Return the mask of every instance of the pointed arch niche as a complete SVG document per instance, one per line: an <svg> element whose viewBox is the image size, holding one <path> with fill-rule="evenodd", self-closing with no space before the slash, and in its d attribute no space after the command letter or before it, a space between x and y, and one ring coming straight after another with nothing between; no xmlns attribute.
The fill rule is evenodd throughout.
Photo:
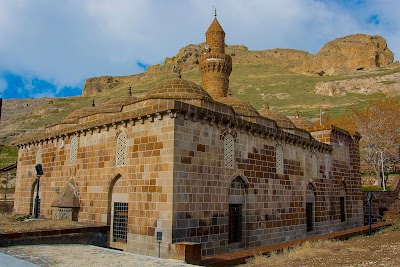
<svg viewBox="0 0 400 267"><path fill-rule="evenodd" d="M110 181L108 200L108 213L109 215L107 220L110 225L110 246L114 248L122 249L126 249L128 233L128 197L129 199L128 190L128 180L120 174L118 174Z"/></svg>
<svg viewBox="0 0 400 267"><path fill-rule="evenodd" d="M229 219L228 226L229 231L228 234L228 243L239 243L244 241L245 223L245 208L247 191L248 185L242 177L238 176L229 184L228 195L229 211L228 215Z"/></svg>
<svg viewBox="0 0 400 267"><path fill-rule="evenodd" d="M306 216L306 228L307 232L310 232L314 230L315 214L315 186L310 182L307 187L306 189L305 202L306 208L305 206Z"/></svg>

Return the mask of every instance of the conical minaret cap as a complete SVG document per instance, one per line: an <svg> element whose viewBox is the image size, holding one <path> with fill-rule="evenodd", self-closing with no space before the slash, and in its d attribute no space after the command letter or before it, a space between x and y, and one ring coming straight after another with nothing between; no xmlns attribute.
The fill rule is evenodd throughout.
<svg viewBox="0 0 400 267"><path fill-rule="evenodd" d="M207 33L216 32L217 32L225 34L225 33L223 29L216 18L214 18L213 22L212 22L207 31Z"/></svg>

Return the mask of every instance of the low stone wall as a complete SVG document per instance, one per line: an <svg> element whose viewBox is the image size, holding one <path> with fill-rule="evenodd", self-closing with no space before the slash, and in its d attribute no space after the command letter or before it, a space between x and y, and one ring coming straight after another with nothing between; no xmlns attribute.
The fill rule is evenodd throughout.
<svg viewBox="0 0 400 267"><path fill-rule="evenodd" d="M19 245L27 245L50 244L86 244L104 247L108 247L109 226L88 226L90 227L85 227L65 229L57 229L43 230L28 232L4 233L0 233L0 247L5 247Z"/></svg>
<svg viewBox="0 0 400 267"><path fill-rule="evenodd" d="M368 225L369 215L369 207L367 199L368 193L371 192L372 194L371 219L373 224L381 221L385 211L390 210L397 210L400 208L398 203L400 196L400 190L399 179L391 186L393 190L389 191L363 191L364 207L364 225Z"/></svg>

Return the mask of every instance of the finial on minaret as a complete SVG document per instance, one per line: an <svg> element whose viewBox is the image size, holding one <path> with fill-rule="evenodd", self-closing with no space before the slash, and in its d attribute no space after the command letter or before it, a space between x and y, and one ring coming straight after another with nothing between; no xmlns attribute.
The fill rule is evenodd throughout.
<svg viewBox="0 0 400 267"><path fill-rule="evenodd" d="M92 107L95 107L95 100L93 99L92 103Z"/></svg>
<svg viewBox="0 0 400 267"><path fill-rule="evenodd" d="M132 96L132 92L131 87L130 85L128 91L128 96Z"/></svg>
<svg viewBox="0 0 400 267"><path fill-rule="evenodd" d="M215 6L213 7L214 9L214 16L216 19L217 15L217 10Z"/></svg>

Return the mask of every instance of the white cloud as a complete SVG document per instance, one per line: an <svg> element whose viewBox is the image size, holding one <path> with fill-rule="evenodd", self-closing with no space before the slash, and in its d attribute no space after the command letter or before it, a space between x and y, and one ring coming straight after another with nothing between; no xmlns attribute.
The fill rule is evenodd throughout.
<svg viewBox="0 0 400 267"><path fill-rule="evenodd" d="M400 2L393 0L377 1L367 1L361 6L342 5L334 1L300 0L205 0L172 1L150 0L88 0L84 1L22 0L14 1L0 0L0 70L16 73L49 81L60 87L66 85L75 86L81 84L88 77L104 75L129 75L143 70L135 62L150 64L162 62L165 57L175 55L180 48L191 43L204 42L205 32L213 18L212 6L216 4L219 20L226 32L228 44L243 44L252 49L269 49L280 47L300 49L315 53L327 42L335 38L354 33L380 34L388 40L390 49L396 53L400 54L400 44L397 35L400 23L400 17L396 12L400 7ZM373 13L378 13L381 21L380 25L368 25L365 20Z"/></svg>

